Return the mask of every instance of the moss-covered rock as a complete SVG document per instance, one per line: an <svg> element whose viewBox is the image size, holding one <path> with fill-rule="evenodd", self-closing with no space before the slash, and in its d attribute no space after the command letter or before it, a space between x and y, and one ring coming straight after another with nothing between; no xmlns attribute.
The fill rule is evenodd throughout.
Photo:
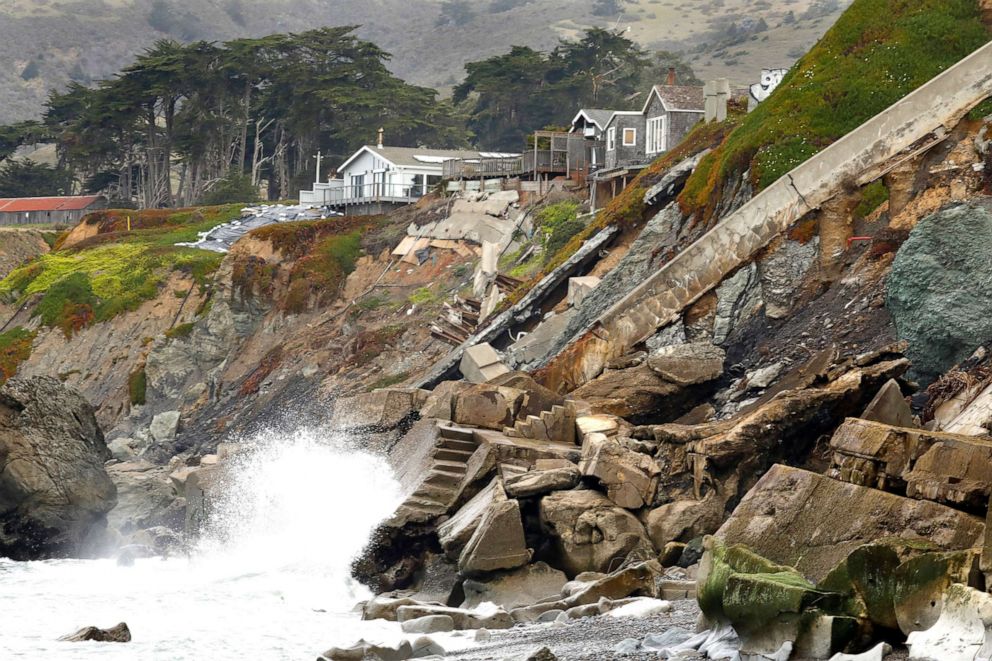
<svg viewBox="0 0 992 661"><path fill-rule="evenodd" d="M887 284L888 291L886 305L894 320L899 339L909 341L907 355L913 362L913 369L922 380L930 381L972 354L976 348L992 341L992 317L987 313L992 307L992 272L988 267L988 246L992 241L992 207L987 203L975 202L943 210L920 221L897 252Z"/></svg>

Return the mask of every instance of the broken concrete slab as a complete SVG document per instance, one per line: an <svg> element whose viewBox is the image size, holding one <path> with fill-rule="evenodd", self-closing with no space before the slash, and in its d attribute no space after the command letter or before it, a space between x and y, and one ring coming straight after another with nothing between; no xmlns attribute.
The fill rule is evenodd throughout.
<svg viewBox="0 0 992 661"><path fill-rule="evenodd" d="M487 445L491 450L496 463L505 463L521 465L533 465L538 461L544 459L561 459L577 464L581 457L580 450L576 445L548 440L541 440L518 437L511 437L499 432L482 429L473 431L473 436L479 443Z"/></svg>
<svg viewBox="0 0 992 661"><path fill-rule="evenodd" d="M372 428L378 430L386 430L395 428L416 410L414 397L415 391L411 389L387 388L348 397L342 397L335 400L331 424L332 428L340 430Z"/></svg>
<svg viewBox="0 0 992 661"><path fill-rule="evenodd" d="M463 549L472 537L486 513L494 504L505 501L507 497L499 480L495 478L487 487L483 489L471 499L454 515L438 527L437 534L440 543L448 558L455 560L461 555Z"/></svg>
<svg viewBox="0 0 992 661"><path fill-rule="evenodd" d="M511 500L492 503L478 524L477 528L459 556L458 566L460 573L468 577L498 570L511 569L525 565L531 560L532 552L527 548L518 500Z"/></svg>
<svg viewBox="0 0 992 661"><path fill-rule="evenodd" d="M626 448L614 438L609 438L601 434L589 434L583 442L582 457L579 468L583 476L596 478L606 489L608 498L622 508L637 510L654 501L660 469L652 457Z"/></svg>
<svg viewBox="0 0 992 661"><path fill-rule="evenodd" d="M436 362L433 367L414 383L420 387L428 387L446 378L454 371L466 349L479 343L494 341L506 331L526 322L542 312L540 303L563 282L571 275L595 258L599 251L617 236L620 229L612 224L584 242L581 246L571 257L532 287L519 302L500 314L442 359Z"/></svg>
<svg viewBox="0 0 992 661"><path fill-rule="evenodd" d="M747 494L715 535L729 544L742 544L773 562L796 567L804 576L819 582L856 548L881 537L896 537L912 540L924 540L943 550L956 550L970 548L980 541L984 532L984 522L979 518L932 502L917 500L836 480L803 470L777 464L772 467Z"/></svg>
<svg viewBox="0 0 992 661"><path fill-rule="evenodd" d="M943 661L975 661L986 657L992 645L992 595L961 585L951 585L944 596L941 615L936 624L928 630L910 633L907 639L910 661L928 661L932 659Z"/></svg>
<svg viewBox="0 0 992 661"><path fill-rule="evenodd" d="M906 496L979 509L987 503L992 485L992 439L897 427L849 417L835 432L829 444L833 453L831 476L844 481L882 489L897 490L905 488Z"/></svg>
<svg viewBox="0 0 992 661"><path fill-rule="evenodd" d="M482 384L511 371L502 361L502 358L489 343L483 342L464 350L459 366L460 371L467 381L477 384Z"/></svg>
<svg viewBox="0 0 992 661"><path fill-rule="evenodd" d="M903 428L917 428L912 412L902 393L901 389L897 381L890 379L882 387L865 409L860 417L865 420L872 421Z"/></svg>
<svg viewBox="0 0 992 661"><path fill-rule="evenodd" d="M517 340L507 348L507 354L511 363L515 365L526 365L543 357L565 329L575 314L573 307L562 312L551 314L540 322L534 329L519 336Z"/></svg>
<svg viewBox="0 0 992 661"><path fill-rule="evenodd" d="M579 306L587 295L600 284L600 278L593 276L569 277L567 295L567 304L572 307Z"/></svg>
<svg viewBox="0 0 992 661"><path fill-rule="evenodd" d="M583 442L588 435L597 433L609 436L616 435L619 429L619 420L616 416L601 414L577 416L576 425L580 443Z"/></svg>
<svg viewBox="0 0 992 661"><path fill-rule="evenodd" d="M573 489L579 482L581 475L578 467L570 463L567 467L563 467L544 470L531 470L506 480L505 488L508 495L514 498L523 498L546 494L555 491Z"/></svg>
<svg viewBox="0 0 992 661"><path fill-rule="evenodd" d="M723 349L707 342L695 342L697 343L678 344L661 347L650 354L647 363L651 370L667 381L682 386L694 385L714 380L722 375L726 355Z"/></svg>

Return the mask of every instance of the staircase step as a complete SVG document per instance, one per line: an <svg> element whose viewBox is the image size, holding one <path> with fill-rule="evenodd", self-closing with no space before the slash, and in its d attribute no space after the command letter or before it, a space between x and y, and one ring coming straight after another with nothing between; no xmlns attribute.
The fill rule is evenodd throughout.
<svg viewBox="0 0 992 661"><path fill-rule="evenodd" d="M466 471L467 467L464 461L438 460L433 461L435 469L455 474L463 475Z"/></svg>
<svg viewBox="0 0 992 661"><path fill-rule="evenodd" d="M443 485L456 486L461 483L465 475L436 470L430 472L423 482L434 485Z"/></svg>
<svg viewBox="0 0 992 661"><path fill-rule="evenodd" d="M465 450L441 447L437 449L434 454L434 458L437 460L446 461L459 461L465 464L473 454L474 450Z"/></svg>
<svg viewBox="0 0 992 661"><path fill-rule="evenodd" d="M474 442L474 437L473 430L468 428L456 427L443 425L439 427L439 432L442 437L446 439L460 440L465 441L470 441Z"/></svg>
<svg viewBox="0 0 992 661"><path fill-rule="evenodd" d="M458 493L458 485L444 484L435 484L423 483L412 495L412 497L421 498L449 505L454 501Z"/></svg>
<svg viewBox="0 0 992 661"><path fill-rule="evenodd" d="M435 511L439 513L447 511L448 506L430 499L418 496L416 494L409 497L404 503L404 505L411 508L415 508L426 511Z"/></svg>
<svg viewBox="0 0 992 661"><path fill-rule="evenodd" d="M474 440L469 441L456 439L443 438L438 445L439 448L452 449L473 452L477 449L478 445Z"/></svg>

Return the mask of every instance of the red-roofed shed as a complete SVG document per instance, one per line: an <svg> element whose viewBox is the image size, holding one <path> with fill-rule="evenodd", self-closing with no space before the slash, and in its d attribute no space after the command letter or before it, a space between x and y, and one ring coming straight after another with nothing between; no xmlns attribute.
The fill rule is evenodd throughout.
<svg viewBox="0 0 992 661"><path fill-rule="evenodd" d="M89 196L41 197L19 198L0 198L0 225L39 224L48 223L72 225L78 223L83 216L93 210L105 208L106 202L104 196L93 195Z"/></svg>

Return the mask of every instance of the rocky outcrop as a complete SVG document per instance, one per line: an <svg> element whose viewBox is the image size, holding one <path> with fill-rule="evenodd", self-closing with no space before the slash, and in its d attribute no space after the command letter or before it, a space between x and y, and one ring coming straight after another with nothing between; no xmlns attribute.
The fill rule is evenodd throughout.
<svg viewBox="0 0 992 661"><path fill-rule="evenodd" d="M893 317L900 338L909 342L908 356L912 359L915 372L929 382L992 339L992 319L986 312L992 308L992 279L988 267L988 254L985 248L992 239L992 207L986 202L964 204L929 216L919 222L897 252L888 281L887 307Z"/></svg>
<svg viewBox="0 0 992 661"><path fill-rule="evenodd" d="M85 641L126 643L132 641L131 633L127 624L122 622L115 626L107 629L102 629L92 626L85 627L74 633L59 638L60 641L73 642L85 642Z"/></svg>
<svg viewBox="0 0 992 661"><path fill-rule="evenodd" d="M177 497L176 489L169 477L169 469L138 460L113 464L107 467L107 473L117 489L117 504L107 515L107 524L126 539L140 531L158 527L163 527L179 532L184 529L186 512L185 499Z"/></svg>
<svg viewBox="0 0 992 661"><path fill-rule="evenodd" d="M87 541L93 542L106 524L106 514L116 505L116 490L103 465L110 456L90 405L82 397L53 378L36 377L29 379L14 378L0 388L0 554L16 559L76 556L95 550L87 547Z"/></svg>

